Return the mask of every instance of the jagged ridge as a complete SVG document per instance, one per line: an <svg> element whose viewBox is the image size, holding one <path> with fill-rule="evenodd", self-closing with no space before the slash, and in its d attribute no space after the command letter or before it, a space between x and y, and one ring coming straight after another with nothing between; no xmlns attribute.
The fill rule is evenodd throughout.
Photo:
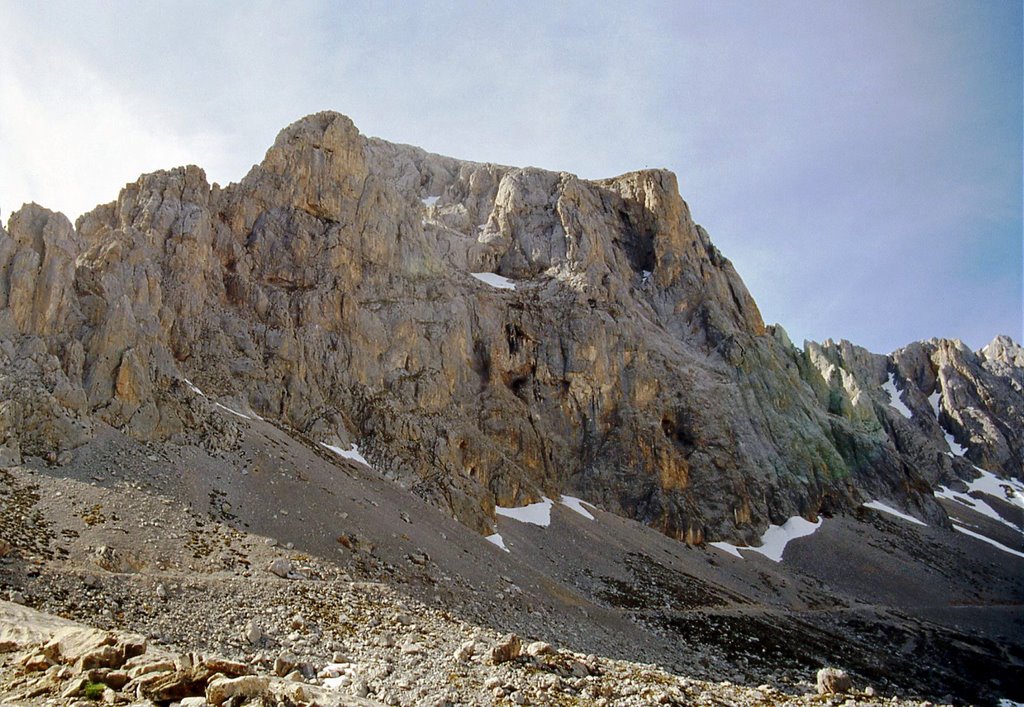
<svg viewBox="0 0 1024 707"><path fill-rule="evenodd" d="M10 464L26 454L57 456L88 439L97 425L110 424L139 438L231 447L239 423L216 415L185 379L319 441L359 442L376 467L482 532L490 528L495 502L505 506L567 491L692 543L723 537L753 540L770 521L836 512L873 496L890 499L933 522L948 522L930 492L937 480L972 476L971 462L1019 477L1024 450L1021 348L1003 337L976 354L954 341L915 343L886 358L843 342L794 348L780 327L766 327L740 277L691 218L671 172L652 169L594 182L563 173L466 162L362 136L346 116L321 112L290 125L241 183L218 188L195 166L146 175L72 226L65 217L30 204L13 215L0 237L0 457ZM893 408L881 386L892 373L913 416L909 419ZM469 275L489 271L515 280L516 290L494 289ZM946 432L967 448L966 460L947 454ZM937 392L941 402L937 418L927 399Z"/></svg>

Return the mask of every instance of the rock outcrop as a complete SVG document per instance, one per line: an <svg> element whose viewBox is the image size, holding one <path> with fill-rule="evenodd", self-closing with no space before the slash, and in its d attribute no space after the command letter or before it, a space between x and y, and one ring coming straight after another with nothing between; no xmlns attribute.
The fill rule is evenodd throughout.
<svg viewBox="0 0 1024 707"><path fill-rule="evenodd" d="M780 326L766 326L741 279L690 215L671 172L652 169L591 182L570 174L466 162L363 136L342 114L320 112L289 126L242 182L220 188L193 166L145 175L71 226L64 217L32 204L14 214L0 234L0 463L14 463L23 455L56 456L88 439L96 425L113 425L141 439L230 446L242 421L216 414L214 398L226 399L321 442L359 444L374 467L482 532L490 530L495 504L510 506L567 491L692 543L718 538L755 539L770 522L839 511L872 496L892 499L930 520L945 521L930 491L939 479L972 475L972 464L1019 477L1024 453L1024 354L1005 336L975 354L956 342L930 340L882 357L843 342L795 348ZM892 406L882 385L894 380L910 418ZM946 434L967 451L953 455Z"/></svg>

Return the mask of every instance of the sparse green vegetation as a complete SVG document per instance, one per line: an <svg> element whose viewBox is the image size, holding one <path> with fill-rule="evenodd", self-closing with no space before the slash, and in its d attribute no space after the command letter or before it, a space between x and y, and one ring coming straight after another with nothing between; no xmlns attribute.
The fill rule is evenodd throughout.
<svg viewBox="0 0 1024 707"><path fill-rule="evenodd" d="M82 695L87 699L96 701L100 700L107 686L102 683L96 682L89 682L82 691Z"/></svg>

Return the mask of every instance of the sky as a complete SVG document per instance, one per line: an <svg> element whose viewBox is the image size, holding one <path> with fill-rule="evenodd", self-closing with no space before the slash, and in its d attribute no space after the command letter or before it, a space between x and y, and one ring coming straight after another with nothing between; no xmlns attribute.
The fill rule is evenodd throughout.
<svg viewBox="0 0 1024 707"><path fill-rule="evenodd" d="M0 220L30 200L76 218L146 172L193 163L222 185L240 179L264 154L279 130L306 114L330 108L350 116L363 133L466 159L561 170L596 179L650 166L672 169L694 217L742 276L768 323L781 322L795 342L845 338L880 353L930 337L960 338L976 350L1000 332L1023 340L1022 129L1022 2L994 0L918 1L673 0L664 2L302 2L33 2L0 1Z"/></svg>

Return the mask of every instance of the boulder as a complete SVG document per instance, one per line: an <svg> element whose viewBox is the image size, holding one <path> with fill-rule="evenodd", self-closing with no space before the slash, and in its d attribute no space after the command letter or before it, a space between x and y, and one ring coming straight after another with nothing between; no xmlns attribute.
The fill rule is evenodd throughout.
<svg viewBox="0 0 1024 707"><path fill-rule="evenodd" d="M486 657L488 662L495 665L510 661L515 659L520 655L522 646L520 638L515 634L507 634L498 641L488 652Z"/></svg>
<svg viewBox="0 0 1024 707"><path fill-rule="evenodd" d="M290 560L286 558L276 558L268 565L268 571L279 577L287 579L294 578L293 566Z"/></svg>
<svg viewBox="0 0 1024 707"><path fill-rule="evenodd" d="M820 669L817 673L817 690L820 695L835 694L843 694L848 692L852 687L852 682L851 678L845 671L835 668L828 667Z"/></svg>
<svg viewBox="0 0 1024 707"><path fill-rule="evenodd" d="M215 706L221 705L230 698L250 699L259 696L265 692L269 684L268 678L250 675L233 678L216 678L210 681L205 692L207 702Z"/></svg>
<svg viewBox="0 0 1024 707"><path fill-rule="evenodd" d="M461 644L462 645L454 652L454 659L459 662L465 662L471 659L471 657L476 653L476 642L473 640L469 640Z"/></svg>
<svg viewBox="0 0 1024 707"><path fill-rule="evenodd" d="M557 654L557 650L550 644L542 641L535 641L527 645L525 651L529 656L534 657Z"/></svg>

